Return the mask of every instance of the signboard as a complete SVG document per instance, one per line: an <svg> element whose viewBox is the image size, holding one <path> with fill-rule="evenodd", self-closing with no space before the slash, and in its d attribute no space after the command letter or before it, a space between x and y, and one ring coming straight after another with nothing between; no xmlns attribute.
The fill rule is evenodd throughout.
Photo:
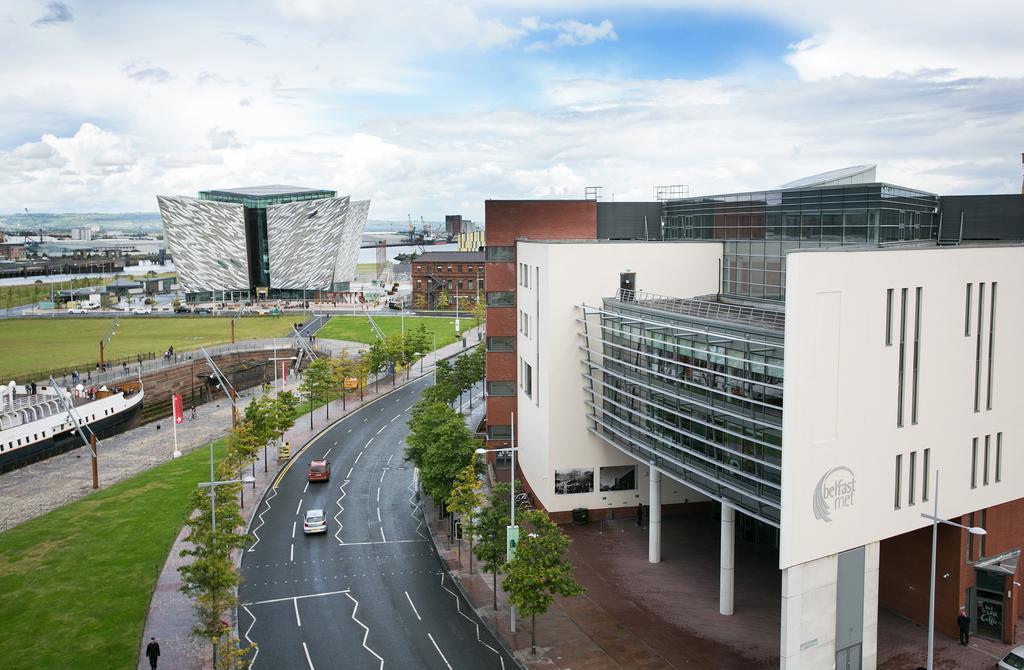
<svg viewBox="0 0 1024 670"><path fill-rule="evenodd" d="M515 559L515 554L519 540L519 526L506 526L507 552L507 559L509 562Z"/></svg>
<svg viewBox="0 0 1024 670"><path fill-rule="evenodd" d="M460 325L460 318L457 317L455 320L455 327L454 329L457 335L461 330Z"/></svg>
<svg viewBox="0 0 1024 670"><path fill-rule="evenodd" d="M174 394L172 397L172 406L174 422L177 426L183 423L183 411L182 398L180 394Z"/></svg>
<svg viewBox="0 0 1024 670"><path fill-rule="evenodd" d="M354 377L346 377L344 381L344 388L348 390L349 389L354 389L358 388L359 382L358 378Z"/></svg>

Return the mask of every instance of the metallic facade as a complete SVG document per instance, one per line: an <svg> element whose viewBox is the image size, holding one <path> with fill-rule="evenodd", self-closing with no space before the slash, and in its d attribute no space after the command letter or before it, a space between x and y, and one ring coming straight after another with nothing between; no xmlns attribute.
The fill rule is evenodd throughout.
<svg viewBox="0 0 1024 670"><path fill-rule="evenodd" d="M335 265L345 226L349 197L345 197L303 201L267 206L267 219L269 250L269 268L271 288L286 289L321 289L330 287L334 275Z"/></svg>
<svg viewBox="0 0 1024 670"><path fill-rule="evenodd" d="M334 270L333 283L352 281L355 277L363 231L367 220L370 204L369 200L349 202L347 209L341 241L338 250Z"/></svg>
<svg viewBox="0 0 1024 670"><path fill-rule="evenodd" d="M242 205L238 204L205 201L187 197L157 196L158 203L165 230L165 237L177 270L179 282L187 293L214 290L245 290L249 288L249 272L246 249L246 238Z"/></svg>

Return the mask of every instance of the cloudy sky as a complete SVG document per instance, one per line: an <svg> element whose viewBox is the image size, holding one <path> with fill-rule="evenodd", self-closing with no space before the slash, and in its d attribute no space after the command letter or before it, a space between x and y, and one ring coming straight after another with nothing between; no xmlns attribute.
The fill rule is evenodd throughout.
<svg viewBox="0 0 1024 670"><path fill-rule="evenodd" d="M651 199L653 185L688 184L693 194L762 188L840 166L877 162L882 180L943 193L1019 192L1024 138L1024 1L865 0L832 3L819 0L463 0L284 0L139 2L14 0L0 5L0 212L154 211L156 194L194 194L198 189L274 183L327 187L373 201L371 218L439 217L456 212L480 220L486 198L582 197L586 186L603 185L606 199Z"/></svg>

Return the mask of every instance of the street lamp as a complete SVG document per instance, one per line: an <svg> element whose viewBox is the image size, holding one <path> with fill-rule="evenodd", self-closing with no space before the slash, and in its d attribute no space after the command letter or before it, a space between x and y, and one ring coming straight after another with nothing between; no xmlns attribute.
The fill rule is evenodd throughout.
<svg viewBox="0 0 1024 670"><path fill-rule="evenodd" d="M934 642L935 598L936 566L937 540L937 528L940 523L966 530L970 533L976 535L986 535L987 531L980 527L970 527L943 519L938 516L938 487L939 473L936 469L934 492L934 514L921 513L921 517L932 521L932 541L929 616L927 659L927 670L933 670Z"/></svg>
<svg viewBox="0 0 1024 670"><path fill-rule="evenodd" d="M474 451L481 456L490 452L505 451L511 452L510 495L510 524L507 528L506 542L507 546L507 561L513 561L512 540L518 538L518 528L515 523L515 453L522 448L515 448L515 428L514 413L511 413L511 438L509 447L490 449L479 448ZM515 616L515 605L510 605L510 624L511 632L515 632L516 617Z"/></svg>

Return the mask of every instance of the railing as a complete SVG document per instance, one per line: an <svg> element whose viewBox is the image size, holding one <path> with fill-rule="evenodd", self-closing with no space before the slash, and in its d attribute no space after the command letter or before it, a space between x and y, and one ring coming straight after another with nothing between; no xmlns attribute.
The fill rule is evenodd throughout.
<svg viewBox="0 0 1024 670"><path fill-rule="evenodd" d="M729 320L747 322L764 326L778 330L785 330L785 314L781 311L763 309L749 306L735 305L714 301L709 301L692 298L682 298L660 295L647 292L619 288L616 298L621 301L656 308L662 311L688 316L714 320Z"/></svg>

